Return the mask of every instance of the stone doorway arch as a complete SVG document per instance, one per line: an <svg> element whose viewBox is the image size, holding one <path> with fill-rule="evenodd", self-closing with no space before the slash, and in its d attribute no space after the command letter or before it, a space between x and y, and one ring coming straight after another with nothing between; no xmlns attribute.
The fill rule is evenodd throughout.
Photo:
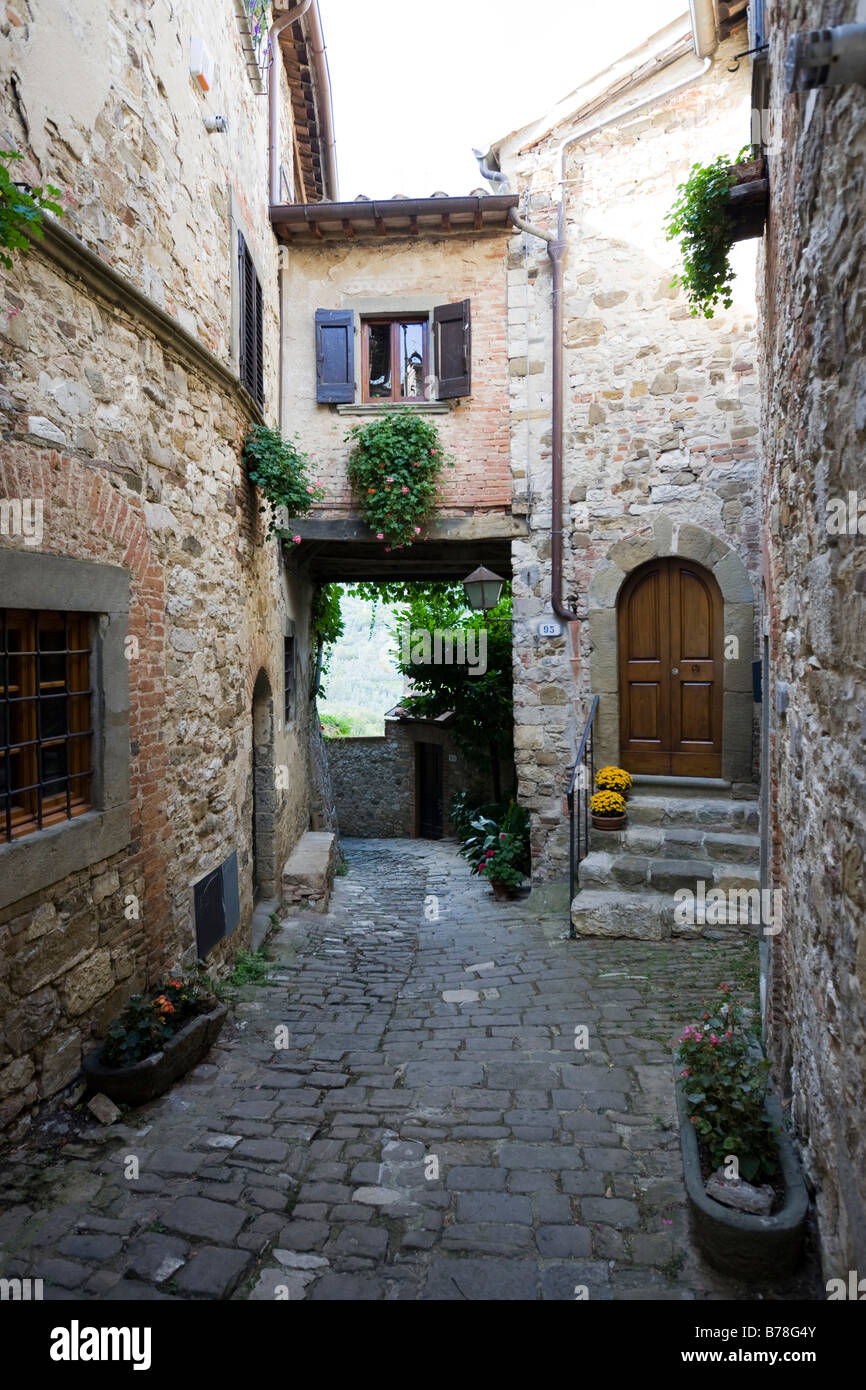
<svg viewBox="0 0 866 1390"><path fill-rule="evenodd" d="M620 717L618 665L617 602L624 581L635 569L658 557L679 556L705 568L714 576L722 595L724 636L722 777L732 782L751 782L753 706L752 665L755 644L754 597L751 582L743 561L725 541L697 524L677 522L664 513L656 517L651 527L615 542L596 570L588 590L588 625L591 648L590 669L591 693L599 695L596 763L616 763L619 758Z"/></svg>
<svg viewBox="0 0 866 1390"><path fill-rule="evenodd" d="M261 667L256 678L252 699L252 869L254 901L273 898L276 894L276 798L274 756L274 712L272 686L267 672Z"/></svg>

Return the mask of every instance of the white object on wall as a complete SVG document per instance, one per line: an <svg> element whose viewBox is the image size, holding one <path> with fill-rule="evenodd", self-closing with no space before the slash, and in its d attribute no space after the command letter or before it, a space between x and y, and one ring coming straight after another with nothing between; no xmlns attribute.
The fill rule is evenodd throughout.
<svg viewBox="0 0 866 1390"><path fill-rule="evenodd" d="M215 63L213 56L201 37L195 36L191 38L190 49L190 74L204 92L210 90L213 84Z"/></svg>

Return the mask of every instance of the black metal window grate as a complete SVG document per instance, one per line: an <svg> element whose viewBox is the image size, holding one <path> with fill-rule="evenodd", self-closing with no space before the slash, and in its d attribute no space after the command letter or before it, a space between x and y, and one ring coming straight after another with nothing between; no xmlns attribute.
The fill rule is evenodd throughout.
<svg viewBox="0 0 866 1390"><path fill-rule="evenodd" d="M6 842L83 813L91 807L93 769L91 763L93 750L90 623L86 614L26 610L0 609L0 835Z"/></svg>

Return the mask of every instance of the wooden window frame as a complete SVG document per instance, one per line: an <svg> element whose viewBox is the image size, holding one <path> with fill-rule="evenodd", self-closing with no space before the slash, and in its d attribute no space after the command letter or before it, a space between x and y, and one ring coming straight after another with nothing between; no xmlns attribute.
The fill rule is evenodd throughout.
<svg viewBox="0 0 866 1390"><path fill-rule="evenodd" d="M0 697L3 707L3 722L0 726L0 759L16 762L17 777L7 771L5 791L0 792L0 843L7 843L93 810L93 734L92 719L94 695L91 683L91 622L88 614L50 610L0 609L0 678ZM44 734L39 730L44 706L55 695L64 695L64 734ZM39 657L43 655L66 656L64 680L38 680ZM63 745L66 750L66 771L59 777L45 777L42 762L43 751ZM56 649L39 645L43 631L63 631L63 646ZM18 650L9 648L9 633L20 634ZM62 791L46 791L62 781Z"/></svg>
<svg viewBox="0 0 866 1390"><path fill-rule="evenodd" d="M416 405L427 401L431 340L429 314L416 313L362 315L361 320L361 399L364 404ZM399 324L417 324L423 326L422 391L418 397L405 397L400 394L400 382L399 365ZM391 395L370 395L370 328L374 326L390 324Z"/></svg>

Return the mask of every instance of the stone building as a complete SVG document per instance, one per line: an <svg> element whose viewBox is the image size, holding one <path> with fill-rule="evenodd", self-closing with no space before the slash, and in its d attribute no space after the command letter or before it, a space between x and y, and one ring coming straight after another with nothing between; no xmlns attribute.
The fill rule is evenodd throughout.
<svg viewBox="0 0 866 1390"><path fill-rule="evenodd" d="M618 854L592 853L574 919L579 931L657 937L671 934L674 883L757 884L757 763L751 665L757 651L755 603L761 560L753 244L739 246L733 306L708 321L692 316L683 294L672 283L678 252L666 239L663 220L692 164L735 155L751 139L749 64L731 59L747 47L744 5L717 32L712 4L693 10L562 101L541 119L496 143L489 157L520 195L520 217L532 228L511 244L508 261L508 344L514 509L526 515L530 534L514 542L515 642L515 732L521 801L533 809L534 877L563 878L569 844L561 789L595 696L599 699L594 727L596 759L654 777L698 777L718 804L702 816L681 784L664 786ZM563 264L561 521L554 514L555 438L553 288L556 260ZM538 636L538 622L558 611L562 636Z"/></svg>
<svg viewBox="0 0 866 1390"><path fill-rule="evenodd" d="M251 423L279 418L279 256L269 221L269 101L262 75L269 62L253 26L260 7L237 0L105 0L79 7L49 1L8 5L0 30L2 148L21 152L20 178L61 187L65 214L0 279L2 443L0 447L0 614L4 723L0 755L0 1125L14 1122L77 1075L83 1050L131 993L202 954L215 964L248 940L255 897L274 898L280 866L310 823L310 581L285 567L277 541L268 540L241 463L241 441ZM335 197L330 108L316 4L274 42L274 168L282 197Z"/></svg>
<svg viewBox="0 0 866 1390"><path fill-rule="evenodd" d="M465 792L470 805L479 806L496 800L489 766L476 766L456 744L451 728L454 718L452 711L434 718L421 718L398 705L386 713L384 736L346 737L327 740L327 754L337 819L342 835L393 838L437 838L455 833L448 813L452 797ZM504 795L514 786L514 767L503 769Z"/></svg>
<svg viewBox="0 0 866 1390"><path fill-rule="evenodd" d="M788 92L784 65L789 42L798 33L866 20L866 4L802 0L792 6L770 0L766 12L767 70L756 89L756 107L769 109L770 208L759 276L762 382L765 649L769 672L764 759L772 882L782 895L782 930L769 939L768 1037L817 1202L826 1279L866 1268L866 1145L863 1122L866 1094L866 767L864 760L866 616L866 470L866 381L863 352L866 305L866 227L861 206L866 150L866 88L859 83Z"/></svg>

